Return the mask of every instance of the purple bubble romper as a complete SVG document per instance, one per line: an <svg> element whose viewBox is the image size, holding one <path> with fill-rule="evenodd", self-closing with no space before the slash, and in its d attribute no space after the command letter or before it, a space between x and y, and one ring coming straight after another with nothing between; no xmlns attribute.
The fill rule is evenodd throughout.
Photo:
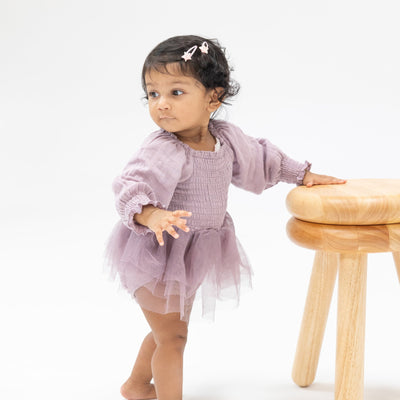
<svg viewBox="0 0 400 400"><path fill-rule="evenodd" d="M201 290L203 314L214 314L216 299L229 298L239 300L241 283L251 283L252 271L248 260L236 236L232 219L226 210L229 183L257 194L281 181L301 184L309 163L300 163L291 159L266 139L258 139L245 135L238 127L224 121L211 120L208 128L217 141L215 151L198 151L181 142L174 134L161 129L149 135L141 148L125 167L121 175L113 180L113 190L116 196L116 208L121 218L114 228L106 245L105 261L113 278L118 275L122 285L136 300L142 308L161 314L179 312L181 319L187 321L197 290ZM153 232L133 220L134 213L141 213L142 207L149 204L168 210L184 210L192 212L192 216L186 219L190 232L179 231L179 238L175 239L163 231L164 246L159 245Z"/></svg>

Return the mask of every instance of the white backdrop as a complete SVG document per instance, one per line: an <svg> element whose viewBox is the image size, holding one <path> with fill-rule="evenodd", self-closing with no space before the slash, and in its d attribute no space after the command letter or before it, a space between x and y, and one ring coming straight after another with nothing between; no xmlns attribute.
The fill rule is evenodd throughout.
<svg viewBox="0 0 400 400"><path fill-rule="evenodd" d="M313 161L313 171L348 178L399 178L400 93L399 8L397 0L275 1L171 1L3 0L0 4L0 76L1 264L0 397L6 399L119 399L119 386L129 374L140 343L148 329L137 305L102 272L102 253L106 239L117 218L110 184L147 134L156 129L141 98L140 73L144 57L158 42L176 34L195 34L218 38L225 47L243 90L224 115L250 135L267 137L295 159ZM239 236L255 269L254 290L244 295L240 307L233 310L223 303L218 306L215 323L204 322L195 311L185 358L185 400L284 399L333 399L336 303L334 299L315 385L307 389L299 389L291 382L290 374L313 256L312 252L295 246L286 238L285 225L289 217L284 202L290 186L282 183L258 196L232 188L229 206ZM366 399L373 400L399 399L399 286L389 253L369 257L366 353Z"/></svg>

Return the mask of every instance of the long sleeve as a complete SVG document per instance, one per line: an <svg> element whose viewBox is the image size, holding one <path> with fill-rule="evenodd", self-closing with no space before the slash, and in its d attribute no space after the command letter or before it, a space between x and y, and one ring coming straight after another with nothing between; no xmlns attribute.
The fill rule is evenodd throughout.
<svg viewBox="0 0 400 400"><path fill-rule="evenodd" d="M113 181L112 186L115 196L115 204L118 212L124 225L133 230L139 234L145 234L151 230L133 220L134 213L142 213L142 207L149 204L160 208L167 209L176 187L179 182L185 179L188 172L186 155L184 149L169 136L163 135L156 132L157 135L153 134L145 143L135 156L130 160L123 170L121 175L117 176Z"/></svg>
<svg viewBox="0 0 400 400"><path fill-rule="evenodd" d="M258 139L244 134L241 129L232 124L221 121L216 121L218 128L224 135L225 140L229 142L234 154L234 158L232 179L232 183L236 186L255 193L260 193L264 190L280 182L294 183L300 185L302 183L305 173L311 166L310 162L300 163L290 158L277 147L266 139L262 138Z"/></svg>

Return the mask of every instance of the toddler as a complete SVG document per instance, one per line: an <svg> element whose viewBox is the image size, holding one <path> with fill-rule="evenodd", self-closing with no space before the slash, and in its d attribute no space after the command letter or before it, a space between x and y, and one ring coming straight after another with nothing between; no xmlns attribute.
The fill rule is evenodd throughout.
<svg viewBox="0 0 400 400"><path fill-rule="evenodd" d="M231 80L230 69L223 50L217 41L189 35L173 37L162 42L152 50L145 60L142 73L142 85L147 98L150 116L160 129L150 135L113 183L117 209L121 218L114 229L106 246L106 257L114 276L118 274L121 283L139 304L151 330L144 340L129 378L121 388L121 394L128 400L182 400L183 354L186 342L189 317L196 293L201 286L203 313L213 312L216 299L228 295L238 299L240 285L252 275L251 267L236 237L233 222L226 210L228 190L230 183L249 191L259 193L281 181L300 185L331 184L344 183L344 180L312 173L308 162L301 163L291 159L269 141L245 135L236 125L213 118L219 107L238 92L238 85Z"/></svg>

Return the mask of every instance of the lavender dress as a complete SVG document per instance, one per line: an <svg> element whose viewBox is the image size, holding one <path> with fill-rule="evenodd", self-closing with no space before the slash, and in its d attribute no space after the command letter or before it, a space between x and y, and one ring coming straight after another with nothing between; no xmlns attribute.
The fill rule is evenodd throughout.
<svg viewBox="0 0 400 400"><path fill-rule="evenodd" d="M309 163L299 163L289 158L266 139L257 139L245 135L238 127L224 121L212 120L209 125L210 133L220 141L219 151L197 151L180 141L174 134L160 130L149 135L142 147L126 166L121 175L115 178L112 186L116 196L116 207L121 219L116 225L107 243L105 254L106 263L110 266L112 277L118 275L121 283L143 308L160 313L179 312L182 320L187 320L197 290L201 287L203 314L214 312L216 299L227 297L239 299L241 283L250 282L252 272L249 262L236 237L233 222L226 210L229 183L257 194L281 181L301 184ZM192 212L192 216L187 218L188 233L180 230L178 240L164 232L164 246L159 246L154 233L149 229L135 222L133 216L141 211L143 206L148 204L170 210L180 209Z"/></svg>

